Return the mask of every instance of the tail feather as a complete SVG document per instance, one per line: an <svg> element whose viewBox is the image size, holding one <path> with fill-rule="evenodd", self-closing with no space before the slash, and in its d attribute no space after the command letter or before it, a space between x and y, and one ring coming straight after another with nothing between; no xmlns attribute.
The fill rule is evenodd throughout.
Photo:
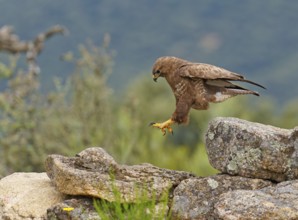
<svg viewBox="0 0 298 220"><path fill-rule="evenodd" d="M226 92L229 93L233 94L234 95L239 95L252 94L258 96L259 96L259 93L255 91L250 90L234 84L232 84L229 86L224 87L226 88Z"/></svg>
<svg viewBox="0 0 298 220"><path fill-rule="evenodd" d="M259 93L255 91L250 90L242 88L227 88L227 93L234 95L241 95L252 94L258 96L259 96Z"/></svg>
<svg viewBox="0 0 298 220"><path fill-rule="evenodd" d="M257 92L245 89L240 87L241 88L217 88L214 92L213 94L208 96L208 101L216 103L225 101L226 100L232 97L239 95L245 95L250 94L258 96L260 95Z"/></svg>
<svg viewBox="0 0 298 220"><path fill-rule="evenodd" d="M255 91L244 88L229 81L241 81L253 84L260 87L266 89L263 86L253 82L245 79L241 79L235 80L228 79L222 80L224 79L218 80L219 79L215 80L208 80L206 81L206 85L210 95L206 96L208 101L216 103L224 101L232 97L239 95L244 95L251 94L259 97L259 93Z"/></svg>

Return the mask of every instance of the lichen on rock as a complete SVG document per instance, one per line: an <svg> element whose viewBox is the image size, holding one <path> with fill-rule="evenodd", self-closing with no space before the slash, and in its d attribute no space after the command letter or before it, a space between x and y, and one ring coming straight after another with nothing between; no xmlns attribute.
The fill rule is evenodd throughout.
<svg viewBox="0 0 298 220"><path fill-rule="evenodd" d="M227 173L233 175L237 175L254 178L268 179L279 182L298 178L298 147L297 128L291 130L283 129L267 125L260 124L234 118L217 118L210 122L208 130L206 134L206 146L209 159L212 166L223 173Z"/></svg>

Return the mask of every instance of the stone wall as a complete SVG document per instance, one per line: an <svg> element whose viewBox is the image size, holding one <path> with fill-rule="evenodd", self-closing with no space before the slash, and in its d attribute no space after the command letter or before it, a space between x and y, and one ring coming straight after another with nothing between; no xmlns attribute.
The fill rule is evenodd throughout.
<svg viewBox="0 0 298 220"><path fill-rule="evenodd" d="M206 137L206 147L211 165L220 171L220 174L208 177L197 177L190 173L159 168L149 164L143 164L131 166L118 164L114 159L101 148L97 147L89 148L73 157L66 157L59 155L49 155L45 162L46 166L47 178L44 173L38 174L19 173L11 175L0 180L0 216L5 219L100 219L93 208L93 198L99 198L109 202L118 201L125 203L133 203L137 201L141 191L148 201L154 199L158 202L164 200L164 195L168 195L168 209L172 219L242 219L298 219L298 127L291 130L283 129L233 118L217 118L210 122ZM117 188L117 196L114 194Z"/></svg>

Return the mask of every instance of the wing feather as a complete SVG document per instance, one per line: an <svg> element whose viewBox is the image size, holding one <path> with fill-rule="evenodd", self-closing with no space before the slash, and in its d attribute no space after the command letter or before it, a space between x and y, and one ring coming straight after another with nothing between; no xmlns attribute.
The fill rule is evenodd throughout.
<svg viewBox="0 0 298 220"><path fill-rule="evenodd" d="M227 70L223 68L208 64L202 63L189 63L180 67L178 73L181 77L186 77L195 79L197 78L209 80L221 80L240 81L250 83L265 89L265 87L252 81L246 79L241 75Z"/></svg>
<svg viewBox="0 0 298 220"><path fill-rule="evenodd" d="M190 64L183 65L180 69L180 73L179 75L183 77L197 78L206 79L227 79L240 80L244 78L244 77L236 73L234 73L223 68L208 64L202 63L193 63L195 64L190 63Z"/></svg>

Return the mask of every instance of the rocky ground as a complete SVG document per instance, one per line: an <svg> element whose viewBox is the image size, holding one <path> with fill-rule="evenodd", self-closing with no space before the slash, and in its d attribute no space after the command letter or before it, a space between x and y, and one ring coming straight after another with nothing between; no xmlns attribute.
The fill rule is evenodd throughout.
<svg viewBox="0 0 298 220"><path fill-rule="evenodd" d="M159 168L149 164L143 164L131 166L118 164L114 159L101 148L97 147L89 148L81 152L74 157L66 157L59 155L49 155L46 161L46 173L15 173L0 180L0 215L4 220L23 219L100 219L93 206L93 198L99 198L108 202L119 201L123 203L132 203L139 202L139 195L146 195L141 201L156 199L158 211L158 201L162 202L165 198L164 195L168 195L168 209L172 219L223 219L227 220L262 219L298 219L298 127L291 130L283 129L233 118L217 118L210 122L206 137L206 147L211 165L220 171L220 174L208 177L197 177L190 173Z"/></svg>

